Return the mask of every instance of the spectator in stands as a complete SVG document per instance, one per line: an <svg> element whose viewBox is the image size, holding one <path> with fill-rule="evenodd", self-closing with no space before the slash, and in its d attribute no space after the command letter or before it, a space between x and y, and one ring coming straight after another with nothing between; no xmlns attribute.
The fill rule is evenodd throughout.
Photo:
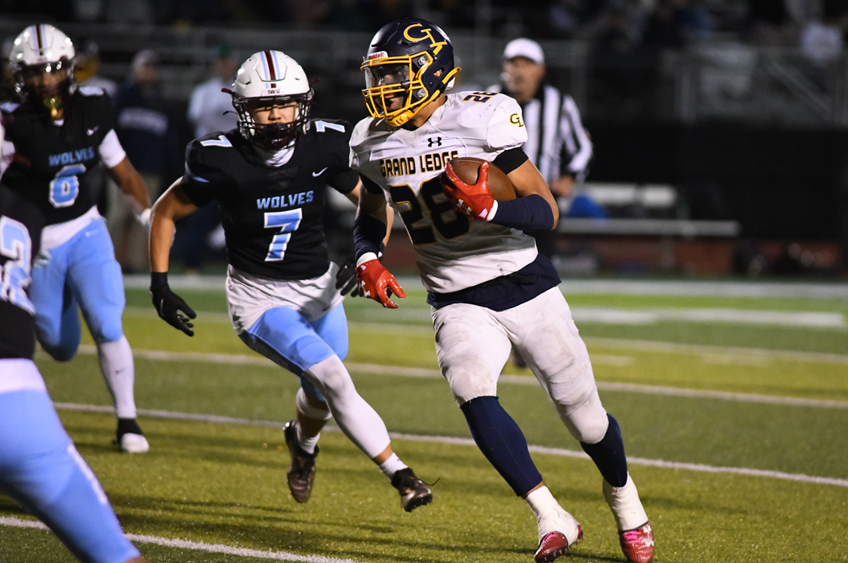
<svg viewBox="0 0 848 563"><path fill-rule="evenodd" d="M834 2L826 3L821 17L814 17L808 20L800 32L800 46L805 55L816 67L823 68L827 66L840 56L843 46L843 35L839 19L841 15Z"/></svg>
<svg viewBox="0 0 848 563"><path fill-rule="evenodd" d="M144 179L149 191L150 200L155 202L163 187L163 180L180 174L179 161L181 154L176 145L176 134L171 107L158 88L158 57L153 50L141 50L132 60L130 77L118 90L114 98L117 135L128 156ZM126 271L144 271L147 267L147 237L125 205L112 204L108 220L115 247L116 258ZM110 192L110 201L114 202L119 196Z"/></svg>
<svg viewBox="0 0 848 563"><path fill-rule="evenodd" d="M13 45L14 37L10 37L2 43L2 47L0 47L0 103L15 102L19 101L20 97L15 88L15 81L9 65L9 55Z"/></svg>
<svg viewBox="0 0 848 563"><path fill-rule="evenodd" d="M220 44L213 47L209 53L213 69L213 76L193 89L188 108L188 118L194 127L194 137L199 138L209 133L218 131L225 132L237 126L237 116L233 108L231 96L222 90L231 88L239 65L239 61L233 48L227 44ZM177 238L174 243L173 254L181 260L188 271L198 271L203 261L213 252L224 247L223 230L218 221L218 204L213 202L181 221L177 230Z"/></svg>
<svg viewBox="0 0 848 563"><path fill-rule="evenodd" d="M100 64L100 50L98 44L89 38L83 38L74 43L80 47L76 52L76 62L74 68L74 75L78 86L98 88L113 98L117 90L117 83L112 80L98 75ZM99 167L89 172L92 185L97 184L100 188L100 195L97 201L98 210L102 216L107 217L111 209L110 196L114 198L118 194L117 186L109 181L103 167ZM117 203L122 207L127 207L121 203ZM114 189L109 188L110 183Z"/></svg>
<svg viewBox="0 0 848 563"><path fill-rule="evenodd" d="M74 43L80 45L76 55L76 63L74 69L75 78L79 86L88 86L98 88L105 92L111 97L115 96L117 89L117 85L115 81L101 76L98 73L101 61L99 45L91 39L87 38L81 40Z"/></svg>
<svg viewBox="0 0 848 563"><path fill-rule="evenodd" d="M195 138L217 131L227 131L235 127L237 122L237 117L232 107L231 96L222 90L231 88L239 62L232 47L226 44L218 44L210 50L210 57L213 67L213 76L206 81L200 84L193 90L188 107L188 117L194 128Z"/></svg>
<svg viewBox="0 0 848 563"><path fill-rule="evenodd" d="M508 43L503 54L503 66L502 83L491 86L490 91L502 91L516 99L522 107L528 138L523 149L545 179L558 202L563 217L581 217L604 218L607 214L602 207L585 195L575 194L575 185L584 179L593 150L591 141L582 124L579 112L573 99L553 86L544 82L546 70L543 50L537 42L526 38L519 38ZM551 231L532 233L536 240L539 252L550 258L555 252L557 234Z"/></svg>

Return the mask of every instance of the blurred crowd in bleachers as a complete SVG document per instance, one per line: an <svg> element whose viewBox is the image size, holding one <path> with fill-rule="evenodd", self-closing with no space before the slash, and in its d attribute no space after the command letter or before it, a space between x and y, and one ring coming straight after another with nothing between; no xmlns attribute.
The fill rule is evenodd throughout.
<svg viewBox="0 0 848 563"><path fill-rule="evenodd" d="M501 46L509 39L525 35L557 47L549 65L549 80L574 96L589 122L669 119L671 107L676 112L672 118L692 123L685 97L670 99L688 92L700 116L745 119L759 113L770 120L797 118L799 123L848 124L848 106L839 100L847 90L838 70L828 75L817 72L842 56L848 25L848 0L522 0L180 0L0 0L0 23L46 21L69 26L78 51L77 79L108 91L115 102L116 130L132 161L145 176L155 199L182 171L183 146L193 137L235 125L227 96L221 94L242 59L259 46L236 32L248 29L295 55L319 83L316 109L324 116L356 120L365 112L357 93L362 77L348 60L347 43L334 44L334 52L314 53L314 44L302 41L307 34L277 32L306 31L323 40L334 31L370 34L389 21L408 14L429 18L460 38L468 62L461 87L484 86L497 79ZM223 243L214 208L197 214L180 231L174 247L176 262L192 272L214 257L220 259ZM143 236L124 208L116 189L105 187L102 213L108 216L118 259L127 271L144 271ZM686 72L668 68L669 54L684 53L699 50L700 59L686 67L697 78L687 84ZM773 47L792 48L797 59L760 60L752 53ZM108 28L100 37L107 72L98 72L100 51L96 42L81 35ZM0 87L0 102L15 98L8 73ZM727 212L717 208L701 219L727 219ZM137 31L156 26L167 34L147 36ZM344 234L349 239L349 226L329 217ZM772 65L758 80L756 74L767 62ZM569 51L562 39L583 46ZM681 198L695 200L682 185ZM770 86L775 96L757 96ZM482 48L469 48L468 38Z"/></svg>
<svg viewBox="0 0 848 563"><path fill-rule="evenodd" d="M369 32L396 18L408 15L428 16L450 30L473 29L497 36L529 35L542 39L584 39L617 44L618 49L641 44L652 46L679 47L688 41L705 39L714 34L732 34L758 44L786 45L831 43L845 33L848 14L848 0L525 0L521 2L510 0L461 1L457 0L183 0L179 2L168 0L0 0L0 13L19 16L48 13L57 22L114 23L157 25L285 26L295 28Z"/></svg>

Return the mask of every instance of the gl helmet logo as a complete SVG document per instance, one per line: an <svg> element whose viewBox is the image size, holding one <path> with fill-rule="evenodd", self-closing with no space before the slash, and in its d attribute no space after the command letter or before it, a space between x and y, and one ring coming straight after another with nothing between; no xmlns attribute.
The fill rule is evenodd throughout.
<svg viewBox="0 0 848 563"><path fill-rule="evenodd" d="M430 42L429 47L434 48L433 55L437 55L446 44L447 46L447 41L436 41L432 34L432 28L424 28L421 23L414 23L406 28L404 31L404 37L414 43L426 40ZM416 28L423 28L415 31L423 35L419 36L413 36L409 33Z"/></svg>

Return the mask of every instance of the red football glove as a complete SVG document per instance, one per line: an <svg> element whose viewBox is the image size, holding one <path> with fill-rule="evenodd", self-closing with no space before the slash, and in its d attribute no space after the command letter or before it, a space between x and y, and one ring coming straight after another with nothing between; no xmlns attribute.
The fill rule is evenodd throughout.
<svg viewBox="0 0 848 563"><path fill-rule="evenodd" d="M376 300L382 304L385 308L398 308L398 305L393 302L390 298L394 292L399 298L405 298L405 293L391 273L385 269L373 253L374 258L365 261L356 267L356 273L359 284L359 295ZM362 257L367 257L367 254Z"/></svg>
<svg viewBox="0 0 848 563"><path fill-rule="evenodd" d="M456 175L450 162L448 162L444 174L440 176L444 193L457 209L476 220L487 221L496 203L488 188L488 162L482 163L479 169L477 183L470 185L466 184Z"/></svg>

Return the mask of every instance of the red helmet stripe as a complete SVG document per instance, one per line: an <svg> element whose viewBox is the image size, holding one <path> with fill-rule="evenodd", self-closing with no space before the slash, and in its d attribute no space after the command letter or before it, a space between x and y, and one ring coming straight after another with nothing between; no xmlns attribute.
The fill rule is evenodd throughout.
<svg viewBox="0 0 848 563"><path fill-rule="evenodd" d="M35 48L39 51L44 49L43 43L44 43L42 35L42 25L36 25L34 26L36 42Z"/></svg>
<svg viewBox="0 0 848 563"><path fill-rule="evenodd" d="M270 51L265 50L263 53L265 60L266 67L269 72L269 77L271 81L275 81L277 79L276 66L276 62ZM276 84L272 82L271 88L276 88Z"/></svg>

